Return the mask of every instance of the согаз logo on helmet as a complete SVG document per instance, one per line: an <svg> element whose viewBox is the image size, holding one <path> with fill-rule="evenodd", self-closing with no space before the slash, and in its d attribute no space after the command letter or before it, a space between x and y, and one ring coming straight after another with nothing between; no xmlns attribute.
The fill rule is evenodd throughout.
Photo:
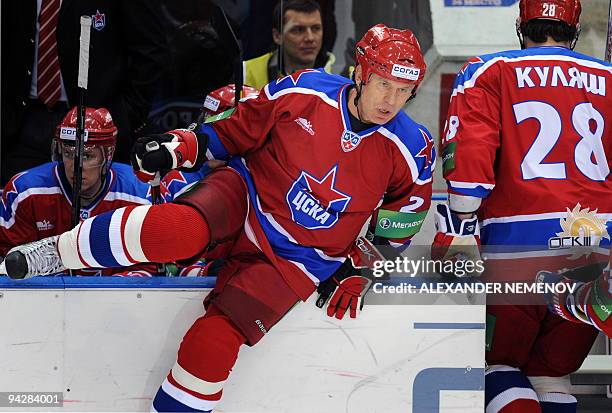
<svg viewBox="0 0 612 413"><path fill-rule="evenodd" d="M420 69L416 68L413 68L397 64L394 64L391 71L392 75L397 77L414 81L418 80L420 73Z"/></svg>
<svg viewBox="0 0 612 413"><path fill-rule="evenodd" d="M76 128L72 127L61 127L60 129L60 133L59 138L63 140L76 140ZM89 131L85 130L84 129L83 137L83 141L86 142L89 135Z"/></svg>

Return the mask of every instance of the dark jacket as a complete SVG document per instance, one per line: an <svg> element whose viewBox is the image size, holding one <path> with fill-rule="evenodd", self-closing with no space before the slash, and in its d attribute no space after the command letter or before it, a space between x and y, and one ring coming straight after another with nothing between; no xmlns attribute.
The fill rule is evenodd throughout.
<svg viewBox="0 0 612 413"><path fill-rule="evenodd" d="M70 106L77 105L77 81L80 26L80 15L98 15L98 29L92 26L89 68L89 78L85 104L96 107L104 106L109 109L120 131L120 138L129 135L143 126L148 114L150 103L157 90L162 73L166 51L157 0L62 0L57 30L58 54L62 76ZM36 0L3 1L1 17L2 55L2 137L10 136L20 129L29 95L35 43Z"/></svg>

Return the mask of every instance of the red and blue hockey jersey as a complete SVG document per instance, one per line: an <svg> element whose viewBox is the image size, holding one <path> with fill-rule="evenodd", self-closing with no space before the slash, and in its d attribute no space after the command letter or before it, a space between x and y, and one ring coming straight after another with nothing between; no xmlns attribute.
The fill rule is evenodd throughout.
<svg viewBox="0 0 612 413"><path fill-rule="evenodd" d="M502 245L544 246L551 250L561 250L578 246L610 245L606 224L612 217L612 127L609 121L612 117L612 69L609 63L560 47L535 47L522 50L509 51L472 58L457 75L442 141L444 174L450 193L469 197L484 198L479 212L483 245Z"/></svg>
<svg viewBox="0 0 612 413"><path fill-rule="evenodd" d="M248 219L256 221L275 254L308 277L314 284L329 277L346 258L346 254L358 236L366 229L373 214L378 211L374 223L383 229L398 228L399 237L390 237L397 247L408 246L410 236L418 230L430 205L432 173L436 156L432 138L426 128L416 123L402 111L385 125L376 125L359 132L351 131L346 95L351 83L348 79L313 69L308 69L280 79L267 85L257 98L245 100L230 114L219 115L210 123L202 125L200 130L209 136L208 158L231 159L229 164L243 176L247 184L252 207ZM415 229L410 234L402 229Z"/></svg>
<svg viewBox="0 0 612 413"><path fill-rule="evenodd" d="M55 162L45 164L17 174L5 186L0 203L0 255L4 256L12 247L62 233L71 229L71 207L72 191L60 166ZM151 203L150 186L139 181L135 176L130 166L114 162L110 169L102 191L90 205L81 209L81 220L101 213L130 205L146 205ZM193 183L201 179L203 173L182 173L174 170L163 178L160 184L160 192L164 202L169 202L186 190Z"/></svg>

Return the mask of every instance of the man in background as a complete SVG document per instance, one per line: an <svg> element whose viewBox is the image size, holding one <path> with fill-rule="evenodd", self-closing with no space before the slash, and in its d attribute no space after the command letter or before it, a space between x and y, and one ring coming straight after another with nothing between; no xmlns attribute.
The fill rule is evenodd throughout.
<svg viewBox="0 0 612 413"><path fill-rule="evenodd" d="M323 34L323 28L320 5L312 0L290 0L286 2L279 2L274 9L272 34L276 50L250 60L244 61L244 84L260 89L272 80L291 74L298 70L322 67L329 73L335 60L333 54L326 52L321 53ZM281 23L281 4L282 8L282 26Z"/></svg>

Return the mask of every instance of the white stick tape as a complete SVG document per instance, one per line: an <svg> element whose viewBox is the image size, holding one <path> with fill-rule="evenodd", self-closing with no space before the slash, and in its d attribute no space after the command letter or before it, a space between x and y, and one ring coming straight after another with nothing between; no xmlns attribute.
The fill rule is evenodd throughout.
<svg viewBox="0 0 612 413"><path fill-rule="evenodd" d="M90 34L92 22L92 18L89 16L81 16L80 21L80 38L79 57L78 80L78 87L85 89L87 89L88 81L89 56L90 38Z"/></svg>

